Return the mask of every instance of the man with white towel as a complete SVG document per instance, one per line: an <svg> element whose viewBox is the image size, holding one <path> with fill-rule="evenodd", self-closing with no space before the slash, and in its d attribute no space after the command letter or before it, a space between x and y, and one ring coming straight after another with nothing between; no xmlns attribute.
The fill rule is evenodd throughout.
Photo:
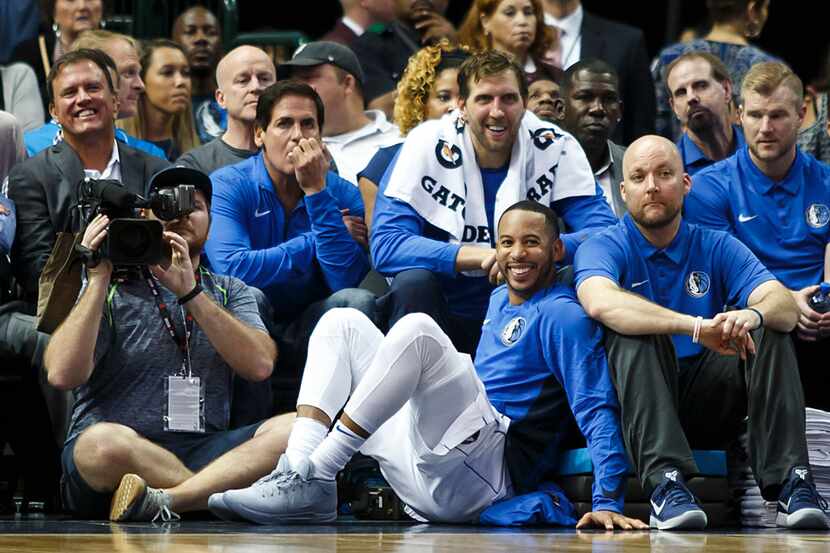
<svg viewBox="0 0 830 553"><path fill-rule="evenodd" d="M376 269L393 279L389 293L381 299L381 307L390 327L407 313L422 312L431 316L450 337L458 351L474 353L496 273L493 226L507 207L520 200L533 200L552 207L564 222L567 231L582 231L562 235L566 263L570 261L587 228L600 228L615 224L614 216L598 189L588 160L575 138L552 123L544 122L525 109L527 98L526 78L521 67L501 52L489 51L474 55L459 68L460 109L413 129L383 179L378 194L370 246Z"/></svg>

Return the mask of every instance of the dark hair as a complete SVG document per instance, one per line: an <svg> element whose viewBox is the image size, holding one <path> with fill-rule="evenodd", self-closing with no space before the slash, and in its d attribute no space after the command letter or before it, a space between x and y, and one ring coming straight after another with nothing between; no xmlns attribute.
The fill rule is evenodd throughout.
<svg viewBox="0 0 830 553"><path fill-rule="evenodd" d="M526 200L522 200L513 204L504 211L499 219L497 226L498 228L502 219L507 212L518 210L542 214L545 218L545 224L548 228L551 239L556 241L559 237L559 219L556 213L549 207L536 201Z"/></svg>
<svg viewBox="0 0 830 553"><path fill-rule="evenodd" d="M489 50L475 53L462 63L459 69L458 80L460 97L465 100L469 97L470 83L475 83L487 77L511 70L516 75L522 98L526 100L528 95L528 86L525 72L512 56L495 50Z"/></svg>
<svg viewBox="0 0 830 553"><path fill-rule="evenodd" d="M111 68L117 76L117 68L115 63L110 56L101 50L80 48L66 53L56 60L51 68L47 78L47 87L48 99L50 104L54 102L55 94L53 88L54 81L66 66L85 61L90 61L100 68L104 75L108 86L111 93L115 94L115 88L110 70Z"/></svg>
<svg viewBox="0 0 830 553"><path fill-rule="evenodd" d="M672 61L665 69L665 85L671 97L673 91L669 88L668 81L669 75L679 63L690 60L699 59L706 61L710 65L712 77L719 83L722 84L727 81L731 81L731 77L728 69L719 57L708 52L698 51L691 51L681 55Z"/></svg>
<svg viewBox="0 0 830 553"><path fill-rule="evenodd" d="M274 106L284 97L290 95L300 96L311 99L316 106L318 127L322 130L324 123L324 106L322 100L315 90L309 85L298 80L292 79L279 81L265 89L259 98L257 105L255 125L262 130L266 129L270 123Z"/></svg>
<svg viewBox="0 0 830 553"><path fill-rule="evenodd" d="M595 58L587 58L573 64L566 70L561 85L563 98L569 93L573 86L573 80L580 71L585 71L595 74L610 74L616 83L617 88L619 88L619 77L617 72L613 66L602 60Z"/></svg>
<svg viewBox="0 0 830 553"><path fill-rule="evenodd" d="M187 53L182 45L169 39L160 38L147 41L142 43L140 58L141 71L140 74L143 81L150 66L153 53L160 48L169 48L181 51L187 60Z"/></svg>

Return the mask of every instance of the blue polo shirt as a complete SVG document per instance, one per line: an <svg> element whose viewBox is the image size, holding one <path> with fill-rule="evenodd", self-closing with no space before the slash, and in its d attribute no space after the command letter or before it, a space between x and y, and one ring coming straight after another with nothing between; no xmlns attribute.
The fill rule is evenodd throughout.
<svg viewBox="0 0 830 553"><path fill-rule="evenodd" d="M680 152L685 171L691 176L712 165L718 162L709 159L685 131L677 142L677 146ZM732 125L735 146L730 153L730 156L741 148L745 146L745 138L741 127L737 125Z"/></svg>
<svg viewBox="0 0 830 553"><path fill-rule="evenodd" d="M576 252L575 265L576 288L589 277L601 276L618 283L620 287L676 312L709 318L723 311L726 306L746 307L749 295L761 284L774 278L745 245L727 233L704 228L682 221L678 233L668 247L658 250L640 232L630 215L626 214L620 223L588 239ZM684 358L700 354L703 346L693 343L690 336L674 334L673 339L678 358Z"/></svg>
<svg viewBox="0 0 830 553"><path fill-rule="evenodd" d="M211 174L213 193L211 208L212 223L205 249L214 270L218 273L237 277L249 285L259 287L269 298L279 320L292 319L308 305L344 288L356 287L369 270L368 256L359 244L354 241L343 223L341 209L348 207L350 214L362 217L365 212L358 188L331 172L327 172L325 189L318 193L304 196L290 212L286 211L276 193L261 153L237 164L221 168Z"/></svg>
<svg viewBox="0 0 830 553"><path fill-rule="evenodd" d="M695 175L692 188L685 202L684 213L689 222L731 233L747 246L772 273L790 289L797 290L823 281L825 248L830 238L830 167L797 150L795 161L784 179L776 183L759 170L752 161L747 147L743 147L734 155Z"/></svg>

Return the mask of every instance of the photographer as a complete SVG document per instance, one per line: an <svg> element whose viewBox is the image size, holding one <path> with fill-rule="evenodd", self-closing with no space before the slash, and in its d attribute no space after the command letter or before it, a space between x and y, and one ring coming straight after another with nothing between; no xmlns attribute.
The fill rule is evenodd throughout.
<svg viewBox="0 0 830 553"><path fill-rule="evenodd" d="M73 389L76 400L62 458L64 507L76 516L101 518L109 511L112 520L170 520L178 512L205 509L210 492L247 485L270 471L274 457L283 450L293 415L228 431L233 378L260 381L270 377L277 349L265 330L250 288L235 278L213 274L199 264L210 223L211 182L205 175L185 168L170 168L155 175L150 184L151 192L183 182L195 185L194 211L163 222L163 240L172 250L165 262L140 269L141 277L114 281L112 262L89 255L86 285L75 307L53 335L44 357L50 383L61 389ZM107 238L110 218L100 213L87 225L81 245L96 253ZM158 219L149 210L148 219Z"/></svg>

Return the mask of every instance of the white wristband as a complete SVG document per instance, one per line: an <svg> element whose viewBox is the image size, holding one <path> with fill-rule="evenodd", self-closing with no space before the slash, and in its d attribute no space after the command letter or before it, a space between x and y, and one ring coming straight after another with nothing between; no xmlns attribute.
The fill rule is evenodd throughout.
<svg viewBox="0 0 830 553"><path fill-rule="evenodd" d="M700 332L703 320L703 316L697 316L695 319L695 323L692 338L692 342L696 344L699 342Z"/></svg>

